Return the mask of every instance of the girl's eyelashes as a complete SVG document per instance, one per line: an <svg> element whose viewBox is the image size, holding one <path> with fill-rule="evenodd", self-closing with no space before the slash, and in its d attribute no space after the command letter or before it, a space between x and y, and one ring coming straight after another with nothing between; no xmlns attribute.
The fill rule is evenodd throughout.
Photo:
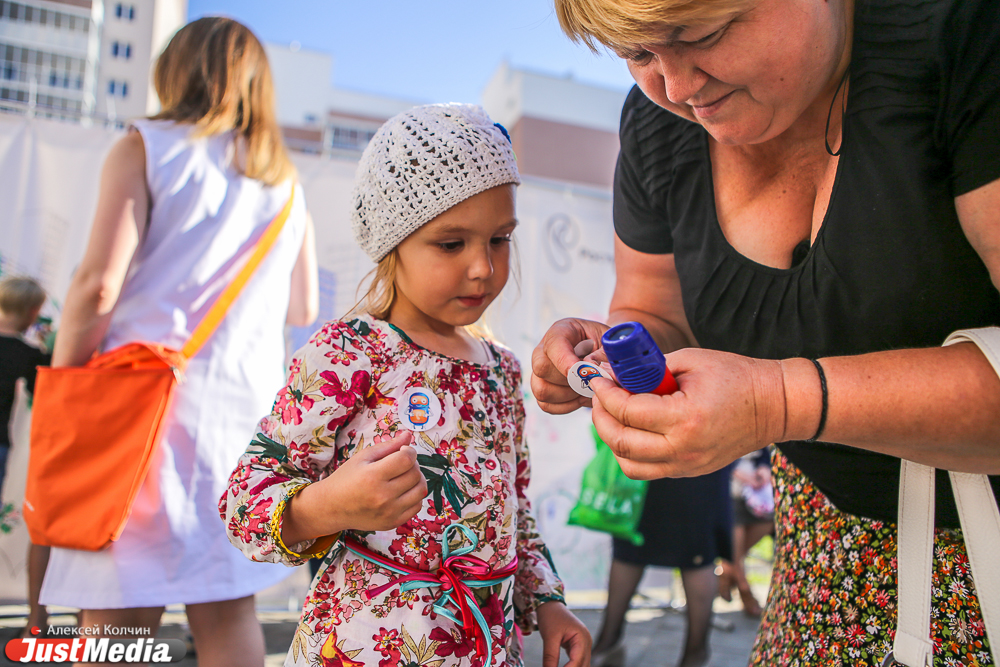
<svg viewBox="0 0 1000 667"><path fill-rule="evenodd" d="M453 252L462 248L464 244L464 242L460 240L456 240L452 241L445 241L437 243L438 247L447 252Z"/></svg>
<svg viewBox="0 0 1000 667"><path fill-rule="evenodd" d="M497 246L510 243L512 240L511 234L491 238L491 243Z"/></svg>

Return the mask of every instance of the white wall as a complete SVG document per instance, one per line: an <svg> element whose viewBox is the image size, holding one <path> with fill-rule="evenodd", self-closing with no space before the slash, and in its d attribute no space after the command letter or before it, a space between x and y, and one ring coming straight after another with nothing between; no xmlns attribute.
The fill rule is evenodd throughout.
<svg viewBox="0 0 1000 667"><path fill-rule="evenodd" d="M484 90L481 103L494 120L511 128L523 115L531 117L617 133L621 111L628 89L611 89L581 82L569 77L558 77L510 67L505 61L496 70Z"/></svg>
<svg viewBox="0 0 1000 667"><path fill-rule="evenodd" d="M268 43L264 45L272 72L275 88L279 124L297 126L306 124L306 117L310 115L321 121L327 111L333 66L333 60L331 55L324 53Z"/></svg>

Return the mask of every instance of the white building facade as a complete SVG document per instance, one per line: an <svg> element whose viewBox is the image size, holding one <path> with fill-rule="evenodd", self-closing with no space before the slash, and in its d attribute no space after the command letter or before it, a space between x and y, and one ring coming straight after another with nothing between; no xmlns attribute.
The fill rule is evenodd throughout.
<svg viewBox="0 0 1000 667"><path fill-rule="evenodd" d="M0 0L0 105L48 116L83 117L95 116L121 120L145 115L156 110L158 104L151 85L151 63L170 37L186 21L186 0L19 0Z"/></svg>

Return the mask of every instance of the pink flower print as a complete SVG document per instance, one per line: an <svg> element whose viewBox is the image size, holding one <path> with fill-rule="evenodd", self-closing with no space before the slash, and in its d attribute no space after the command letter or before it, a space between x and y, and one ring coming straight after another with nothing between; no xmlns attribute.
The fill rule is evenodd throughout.
<svg viewBox="0 0 1000 667"><path fill-rule="evenodd" d="M302 409L309 410L314 404L314 400L307 395L303 394L300 389L294 389L290 384L283 388L276 401L274 409L280 416L282 424L300 424L302 421ZM296 381L294 375L291 381Z"/></svg>
<svg viewBox="0 0 1000 667"><path fill-rule="evenodd" d="M355 353L345 349L335 347L323 355L330 360L331 364L341 364L348 366L358 359L358 355Z"/></svg>
<svg viewBox="0 0 1000 667"><path fill-rule="evenodd" d="M407 564L424 570L428 569L431 560L440 556L441 552L441 545L436 541L431 539L427 524L423 521L416 518L397 528L398 537L391 542L389 549L390 553L404 560Z"/></svg>
<svg viewBox="0 0 1000 667"><path fill-rule="evenodd" d="M362 609L363 603L358 600L353 600L349 601L343 600L340 605L340 612L343 622L349 621L354 614Z"/></svg>
<svg viewBox="0 0 1000 667"><path fill-rule="evenodd" d="M395 667L401 663L401 654L399 647L403 645L403 641L397 629L388 630L383 627L379 629L379 633L371 636L376 642L375 649L381 653L384 659L379 662L379 667Z"/></svg>
<svg viewBox="0 0 1000 667"><path fill-rule="evenodd" d="M440 643L435 650L435 655L442 656L448 656L453 655L457 658L463 658L467 656L475 650L475 640L471 637L466 637L462 631L457 627L452 627L449 632L439 626L430 631L429 638L434 641L439 641Z"/></svg>
<svg viewBox="0 0 1000 667"><path fill-rule="evenodd" d="M239 537L244 543L251 543L257 537L269 534L270 515L268 511L274 498L267 498L252 506L238 509L230 523L230 528L234 536Z"/></svg>
<svg viewBox="0 0 1000 667"><path fill-rule="evenodd" d="M327 382L319 389L323 395L333 397L341 405L348 408L353 408L360 400L364 400L371 386L371 377L367 371L358 370L353 373L349 386L333 371L324 371L320 373L320 377Z"/></svg>
<svg viewBox="0 0 1000 667"><path fill-rule="evenodd" d="M371 577L375 570L376 565L370 561L359 559L354 560L346 560L342 566L345 573L345 594L362 591Z"/></svg>
<svg viewBox="0 0 1000 667"><path fill-rule="evenodd" d="M377 443L390 440L397 432L400 424L395 420L393 412L388 412L376 422L375 430L376 434L373 438L373 442Z"/></svg>
<svg viewBox="0 0 1000 667"><path fill-rule="evenodd" d="M883 609L886 608L890 601L888 593L883 590L879 590L876 594L875 598L875 602L878 607Z"/></svg>
<svg viewBox="0 0 1000 667"><path fill-rule="evenodd" d="M311 455L311 448L310 444L307 440L299 444L293 441L288 444L288 459L293 462L306 463Z"/></svg>
<svg viewBox="0 0 1000 667"><path fill-rule="evenodd" d="M482 606L481 610L488 626L491 630L491 634L495 646L498 642L502 646L506 637L506 632L504 626L505 620L502 604L500 599L496 594L492 594Z"/></svg>
<svg viewBox="0 0 1000 667"><path fill-rule="evenodd" d="M251 466L241 462L234 470L230 477L229 484L230 489L232 489L235 497L237 488L241 490L246 490L248 487L248 481L252 471Z"/></svg>
<svg viewBox="0 0 1000 667"><path fill-rule="evenodd" d="M854 624L847 629L847 640L853 647L859 647L864 644L866 635L865 631L859 624Z"/></svg>
<svg viewBox="0 0 1000 667"><path fill-rule="evenodd" d="M445 457L455 466L467 464L468 460L465 454L466 450L466 446L459 442L457 438L449 440L442 440L436 449L438 453Z"/></svg>

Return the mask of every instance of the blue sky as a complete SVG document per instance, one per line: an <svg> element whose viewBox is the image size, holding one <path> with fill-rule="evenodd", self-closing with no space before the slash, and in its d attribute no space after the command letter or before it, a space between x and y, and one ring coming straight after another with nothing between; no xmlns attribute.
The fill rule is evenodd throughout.
<svg viewBox="0 0 1000 667"><path fill-rule="evenodd" d="M189 19L218 14L233 17L251 28L262 41L284 44L299 42L302 48L326 52L334 55L333 84L340 87L426 102L479 102L482 88L503 59L515 66L559 76L570 75L579 80L625 91L632 81L623 62L609 54L593 55L585 46L573 44L561 32L550 0L188 0Z"/></svg>

